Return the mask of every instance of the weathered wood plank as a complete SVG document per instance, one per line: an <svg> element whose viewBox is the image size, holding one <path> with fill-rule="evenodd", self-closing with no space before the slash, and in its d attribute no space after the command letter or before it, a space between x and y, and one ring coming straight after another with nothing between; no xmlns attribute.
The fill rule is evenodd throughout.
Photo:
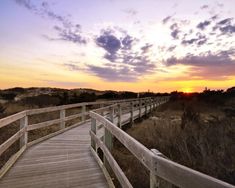
<svg viewBox="0 0 235 188"><path fill-rule="evenodd" d="M19 151L12 156L11 157L6 163L0 170L0 181L1 179L12 166L22 154L25 150L26 148L26 146L23 146Z"/></svg>
<svg viewBox="0 0 235 188"><path fill-rule="evenodd" d="M102 170L102 171L106 178L109 188L115 188L115 186L113 182L111 177L110 176L110 175L106 169L103 163L97 154L95 150L91 147L92 148L90 148L93 155L99 165Z"/></svg>
<svg viewBox="0 0 235 188"><path fill-rule="evenodd" d="M231 185L209 176L194 170L179 164L172 161L156 155L153 158L153 163L156 169L154 174L166 180L171 183L180 187L191 188L199 188L197 187L209 188L213 187L214 188L233 188L235 187Z"/></svg>
<svg viewBox="0 0 235 188"><path fill-rule="evenodd" d="M91 154L90 147L90 135L89 137L90 122L88 121L84 124L76 127L51 138L29 148L4 177L0 181L0 187L14 188L13 187L23 188L27 187L32 188L42 187L44 188L57 187L61 188L66 187L103 187L107 188L107 182L100 168Z"/></svg>
<svg viewBox="0 0 235 188"><path fill-rule="evenodd" d="M16 141L24 134L25 130L25 128L24 128L20 130L12 136L10 138L0 145L0 155L5 151Z"/></svg>
<svg viewBox="0 0 235 188"><path fill-rule="evenodd" d="M61 123L62 119L54 119L56 120L51 120L35 124L28 125L27 130L28 131L29 131L41 128L52 125Z"/></svg>
<svg viewBox="0 0 235 188"><path fill-rule="evenodd" d="M21 148L25 145L27 144L28 140L28 134L27 130L28 122L28 116L24 116L24 117L20 119L20 129L23 129L24 133L23 131L23 134L20 138L20 148Z"/></svg>
<svg viewBox="0 0 235 188"><path fill-rule="evenodd" d="M10 116L0 119L0 128L1 128L20 119L24 117L26 115L26 111L21 111L23 112L20 112L16 114Z"/></svg>
<svg viewBox="0 0 235 188"><path fill-rule="evenodd" d="M37 140L27 144L27 147L37 143L40 143L29 148L24 155L9 172L0 183L0 187L35 187L35 181L37 182L36 187L50 187L54 185L54 187L76 186L97 187L99 184L102 188L107 186L103 175L88 151L90 143L90 139L88 131L90 126L84 125L75 128L69 127ZM96 103L85 103L40 109L25 112L29 115L40 113L63 110L70 108L80 107L84 105L102 104L100 102ZM140 99L131 99L129 100L123 100L103 102L103 104L111 104L123 102L133 102L134 106ZM64 121L82 116L82 113L60 118ZM130 119L130 114L126 114L122 116L122 120ZM137 112L134 112L132 117L137 118ZM56 120L52 120L47 122L49 124L53 121L54 124ZM41 126L45 125L46 122L42 122ZM116 115L109 119L114 119ZM80 156L76 159L75 155ZM88 169L93 170L88 172ZM68 178L65 174L68 173ZM70 183L66 185L63 183ZM110 113L114 115L114 112ZM72 154L73 158L70 157ZM45 139L49 140L44 141Z"/></svg>
<svg viewBox="0 0 235 188"><path fill-rule="evenodd" d="M81 107L84 105L88 106L91 105L109 104L124 102L126 102L138 100L139 99L133 98L135 99L121 100L104 101L98 102L86 102L73 104L65 105L50 107L35 109L25 111L26 113L26 115L32 115L37 114L50 112L57 111L64 109L66 110L67 109ZM147 99L146 97L145 99Z"/></svg>
<svg viewBox="0 0 235 188"><path fill-rule="evenodd" d="M111 132L111 134L115 136L133 155L145 166L149 169L152 169L152 160L153 154L147 148L137 141L132 137L120 129L112 123L100 115L95 113L91 111L90 114L91 117L96 119L104 125L107 130Z"/></svg>
<svg viewBox="0 0 235 188"><path fill-rule="evenodd" d="M41 128L52 125L66 122L67 121L80 117L82 117L83 114L81 113L77 114L76 114L65 117L63 119L59 119L51 120L35 124L28 125L27 131L29 131ZM86 112L85 115L89 114L90 113Z"/></svg>
<svg viewBox="0 0 235 188"><path fill-rule="evenodd" d="M85 121L86 115L86 105L83 105L82 108L82 121Z"/></svg>
<svg viewBox="0 0 235 188"><path fill-rule="evenodd" d="M86 120L85 122L81 122L75 123L76 124L70 126L66 128L55 132L40 138L36 140L32 141L27 144L27 147L29 147L43 141L55 136L67 131L76 127L90 121L90 119Z"/></svg>
<svg viewBox="0 0 235 188"><path fill-rule="evenodd" d="M64 113L66 113L64 109L62 110L60 110L60 129L64 129L65 127L65 121L64 121L66 114Z"/></svg>
<svg viewBox="0 0 235 188"><path fill-rule="evenodd" d="M97 130L96 123L96 119L95 118L91 118L91 130L95 135L96 133L96 128ZM91 139L91 146L96 152L96 144L92 138Z"/></svg>
<svg viewBox="0 0 235 188"><path fill-rule="evenodd" d="M108 162L110 167L111 167L117 178L122 186L122 187L127 188L132 188L132 186L122 170L121 169L118 164L113 157L109 150L99 139L93 132L90 132L90 134L93 140L95 140L96 144L100 147L104 154L104 155Z"/></svg>

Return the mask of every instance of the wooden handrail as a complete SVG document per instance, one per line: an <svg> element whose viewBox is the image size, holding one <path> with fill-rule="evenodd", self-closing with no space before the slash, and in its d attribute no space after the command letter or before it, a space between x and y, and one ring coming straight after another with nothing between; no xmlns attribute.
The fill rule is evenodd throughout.
<svg viewBox="0 0 235 188"><path fill-rule="evenodd" d="M50 137L68 130L69 129L79 125L87 121L86 116L90 114L86 110L86 106L97 105L109 105L103 109L106 110L112 106L117 106L118 103L131 102L139 100L140 99L134 99L112 100L113 101L90 102L86 102L74 104L65 105L50 107L36 109L26 110L10 116L0 119L0 128L4 127L13 123L20 120L20 130L3 143L0 146L0 156L13 144L20 138L20 148L25 148L24 150L19 150L22 151L14 155L15 157L9 159L5 166L0 169L0 177L2 177L5 172L12 166L18 157L22 154L25 149L30 146L46 139L50 138ZM60 124L60 130L58 131L37 139L28 143L28 132L37 129L49 126L55 124ZM51 112L55 111L60 111L60 118L43 122L36 123L28 125L28 117L39 114ZM79 107L82 109L80 113L74 114L75 115L66 116L66 110ZM83 118L81 122L77 122L69 127L65 127L66 121L72 120L79 117ZM98 110L102 112L102 109L98 109ZM148 99L147 97L143 99Z"/></svg>
<svg viewBox="0 0 235 188"><path fill-rule="evenodd" d="M177 186L182 187L189 188L187 187L196 188L200 187L207 188L234 188L234 186L222 181L189 168L174 162L168 159L164 156L150 150L136 140L125 132L118 126L114 123L105 117L93 111L90 111L90 116L93 122L90 134L91 136L92 147L96 152L98 147L103 151L104 156L110 164L110 165L106 165L104 160L104 165L108 168L110 166L117 177L120 184L124 187L130 187L129 182L125 177L123 177L124 174L111 154L110 150L110 146L112 146L112 143L107 143L106 139L102 142L96 134L96 128L97 122L102 123L105 129L105 133L104 137L105 139L107 133L110 134L111 132L111 137L114 137L118 140L140 161L151 173L151 184L151 188L156 187L157 185L155 175ZM144 103L144 107L147 112L151 112L153 108L155 108L167 100L168 99L164 98L158 101L154 100L150 102ZM139 104L140 108L143 104L140 100ZM130 105L131 111L133 110L133 105ZM141 107L139 113L139 117L141 117ZM112 141L112 139L108 141Z"/></svg>
<svg viewBox="0 0 235 188"><path fill-rule="evenodd" d="M10 124L22 118L26 115L26 111L22 111L22 112L17 113L4 118L0 119L0 128L1 128L8 125L9 124Z"/></svg>

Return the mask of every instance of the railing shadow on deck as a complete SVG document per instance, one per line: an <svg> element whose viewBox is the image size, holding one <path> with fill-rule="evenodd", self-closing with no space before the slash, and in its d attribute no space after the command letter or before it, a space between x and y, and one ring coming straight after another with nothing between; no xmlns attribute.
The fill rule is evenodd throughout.
<svg viewBox="0 0 235 188"><path fill-rule="evenodd" d="M17 160L27 148L40 142L64 132L86 122L91 120L88 117L90 109L94 108L98 108L102 109L105 106L115 104L129 102L134 101L138 101L141 99L128 99L126 100L119 100L96 102L88 102L66 105L35 109L30 110L26 110L10 116L0 119L0 128L8 126L17 121L20 121L20 129L13 135L5 141L0 145L0 157L2 157L7 150L15 143L20 140L19 150L10 156L10 157L0 170L0 180L5 174ZM38 129L48 127L52 125L57 125L59 128L59 130L50 134L41 137L33 141L29 141L28 136L30 132ZM50 113L53 112L59 112L59 118L51 120L43 121L39 117L39 122L33 123L30 124L29 118L35 115L41 115ZM70 115L67 110L75 109L76 108L80 109L74 114ZM71 125L66 127L66 122L70 121L72 120L76 120L75 123ZM140 100L148 101L152 99L148 97ZM81 121L76 121L79 117Z"/></svg>
<svg viewBox="0 0 235 188"><path fill-rule="evenodd" d="M113 139L115 138L125 146L150 172L150 188L163 187L160 183L164 183L164 187L173 187L173 185L180 187L189 188L234 188L234 186L222 181L189 168L174 162L168 159L156 149L152 149L150 150L122 130L122 126L127 123L132 123L135 119L139 118L147 113L152 111L152 109L165 102L168 98L162 98L160 99L153 99L141 101L132 101L124 103L116 104L92 111L90 111L91 123L91 129L90 133L91 139L91 151L104 173L110 187L114 187L110 174L111 170L114 173L121 186L131 188L132 186L128 179L112 155L111 151L113 146ZM122 113L123 110L130 113L127 121L122 121L122 115L127 113ZM102 150L103 155L101 160L97 151ZM103 135L98 131L102 128L104 128ZM103 114L108 111L110 113Z"/></svg>

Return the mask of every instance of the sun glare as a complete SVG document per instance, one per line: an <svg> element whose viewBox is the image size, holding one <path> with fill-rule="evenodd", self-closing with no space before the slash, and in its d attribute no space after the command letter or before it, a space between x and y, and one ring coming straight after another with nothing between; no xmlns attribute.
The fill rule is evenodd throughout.
<svg viewBox="0 0 235 188"><path fill-rule="evenodd" d="M192 88L182 88L182 90L181 88L182 92L186 93L190 93L194 91L193 90Z"/></svg>

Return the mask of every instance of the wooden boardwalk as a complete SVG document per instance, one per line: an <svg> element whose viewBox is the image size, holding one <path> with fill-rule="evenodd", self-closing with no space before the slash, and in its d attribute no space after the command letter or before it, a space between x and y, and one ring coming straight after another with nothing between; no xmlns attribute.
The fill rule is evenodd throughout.
<svg viewBox="0 0 235 188"><path fill-rule="evenodd" d="M6 175L3 178L0 182L0 188L26 188L31 187L38 188L55 187L53 188L72 187L108 187L104 176L98 164L92 156L89 148L90 144L90 138L89 134L90 124L89 122L63 133L29 148L19 159Z"/></svg>
<svg viewBox="0 0 235 188"><path fill-rule="evenodd" d="M4 177L0 181L0 188L40 188L55 187L53 188L76 187L108 187L106 179L101 169L95 159L92 155L90 149L90 137L89 133L90 129L90 122L86 122L86 123L42 142L27 149L23 155L18 160ZM127 122L130 117L130 113L122 114L122 122ZM138 109L134 113L135 120L138 116ZM142 113L144 114L145 108L142 108ZM114 120L117 124L117 119Z"/></svg>
<svg viewBox="0 0 235 188"><path fill-rule="evenodd" d="M20 130L0 145L0 155L10 147L15 141L20 140L21 149L10 157L10 158L0 170L0 188L50 188L87 187L114 187L113 182L110 176L110 167L122 187L134 188L133 187L113 156L111 152L113 145L113 138L117 139L142 163L144 168L148 169L150 173L150 188L159 187L167 187L171 188L174 185L184 188L196 188L200 187L207 188L235 188L234 186L174 162L166 158L158 150L154 149L150 150L122 130L122 126L128 123L134 124L134 120L150 112L155 108L168 100L167 96L153 99L149 98L133 99L121 101L101 102L82 103L24 111L2 119L0 119L0 128L8 125L16 121L20 120ZM55 124L59 124L60 130L28 143L28 133L33 130ZM31 115L59 111L60 118L29 125L28 119ZM69 109L78 107L82 110L76 114L70 115L65 113ZM65 126L66 121L72 120L81 116L81 121L77 121L69 127ZM91 111L86 111L86 108L92 105L101 105L101 109L96 107ZM102 159L100 159L97 152L103 151ZM85 120L89 113L90 119Z"/></svg>

